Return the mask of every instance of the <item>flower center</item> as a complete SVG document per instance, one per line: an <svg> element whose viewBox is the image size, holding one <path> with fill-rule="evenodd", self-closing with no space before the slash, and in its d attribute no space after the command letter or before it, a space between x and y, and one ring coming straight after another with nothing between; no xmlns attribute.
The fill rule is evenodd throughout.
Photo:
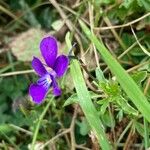
<svg viewBox="0 0 150 150"><path fill-rule="evenodd" d="M45 88L49 88L52 82L51 78L49 74L47 74L43 76L37 81L37 84L45 87Z"/></svg>
<svg viewBox="0 0 150 150"><path fill-rule="evenodd" d="M49 83L53 82L52 81L49 75L48 76L47 78L46 76L46 81Z"/></svg>

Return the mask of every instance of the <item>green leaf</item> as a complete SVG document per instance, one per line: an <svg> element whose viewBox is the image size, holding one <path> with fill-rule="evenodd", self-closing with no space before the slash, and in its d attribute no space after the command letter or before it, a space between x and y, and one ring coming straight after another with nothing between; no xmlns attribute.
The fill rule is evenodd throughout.
<svg viewBox="0 0 150 150"><path fill-rule="evenodd" d="M98 83L105 82L106 82L106 80L103 73L101 69L97 67L95 71L96 75L96 79L100 82Z"/></svg>
<svg viewBox="0 0 150 150"><path fill-rule="evenodd" d="M136 122L135 121L135 125L134 123L136 129L141 136L144 137L144 128L143 124Z"/></svg>
<svg viewBox="0 0 150 150"><path fill-rule="evenodd" d="M90 127L86 119L84 119L80 122L77 122L77 124L80 128L80 134L84 136L88 134L91 128Z"/></svg>
<svg viewBox="0 0 150 150"><path fill-rule="evenodd" d="M55 21L54 21L51 26L52 26L52 27L55 31L59 31L63 26L64 25L64 21L60 19Z"/></svg>
<svg viewBox="0 0 150 150"><path fill-rule="evenodd" d="M141 85L141 82L145 80L147 76L147 72L145 71L141 71L134 73L132 76L133 80L138 84L136 85Z"/></svg>
<svg viewBox="0 0 150 150"><path fill-rule="evenodd" d="M114 119L112 120L112 118L111 117L110 114L106 111L103 115L101 115L102 122L104 123L104 125L109 127L114 127L115 126L115 122ZM113 122L112 122L113 121Z"/></svg>
<svg viewBox="0 0 150 150"><path fill-rule="evenodd" d="M121 96L119 97L117 97L116 100L117 104L121 107L123 111L130 115L133 114L131 115L138 116L138 111L133 108L127 101L128 100L126 100Z"/></svg>
<svg viewBox="0 0 150 150"><path fill-rule="evenodd" d="M74 103L78 103L79 102L77 94L75 93L76 94L72 94L65 102L63 106L64 107ZM99 95L91 91L89 91L89 92L91 99L93 99L99 97Z"/></svg>
<svg viewBox="0 0 150 150"><path fill-rule="evenodd" d="M119 121L120 122L123 118L123 110L120 110L117 115L117 117Z"/></svg>
<svg viewBox="0 0 150 150"><path fill-rule="evenodd" d="M107 99L103 99L103 103L100 109L101 114L103 115L106 111L106 110L109 105L109 100ZM99 104L102 102L100 101L102 100L98 101Z"/></svg>
<svg viewBox="0 0 150 150"><path fill-rule="evenodd" d="M144 7L147 11L150 11L150 1L148 0L137 0L138 3L140 7Z"/></svg>
<svg viewBox="0 0 150 150"><path fill-rule="evenodd" d="M110 80L104 83L103 81L100 85L101 90L102 89L104 93L110 97L115 97L119 95L121 91L119 87L117 82L112 80Z"/></svg>
<svg viewBox="0 0 150 150"><path fill-rule="evenodd" d="M71 36L70 32L67 32L66 37L65 35L65 40L68 48L69 50L72 46L70 39L70 35Z"/></svg>
<svg viewBox="0 0 150 150"><path fill-rule="evenodd" d="M75 94L71 95L65 102L63 106L64 107L74 103L78 103L79 102L78 99L76 92Z"/></svg>
<svg viewBox="0 0 150 150"><path fill-rule="evenodd" d="M12 132L13 129L7 124L1 124L0 127L0 133L3 132L3 133L7 133Z"/></svg>
<svg viewBox="0 0 150 150"><path fill-rule="evenodd" d="M145 54L141 49L140 47L135 47L131 49L133 50L129 52L132 56L136 56L137 57L141 56L145 56ZM144 47L144 46L143 45L143 47Z"/></svg>
<svg viewBox="0 0 150 150"><path fill-rule="evenodd" d="M134 0L124 0L120 7L124 7L128 9L129 9L129 8L133 3Z"/></svg>
<svg viewBox="0 0 150 150"><path fill-rule="evenodd" d="M53 10L49 7L45 8L44 8L37 17L42 27L47 28L45 29L50 29L51 27L52 21L55 17ZM53 15L54 16L51 15L52 13Z"/></svg>
<svg viewBox="0 0 150 150"><path fill-rule="evenodd" d="M103 150L109 150L111 149L109 143L105 134L104 131L103 125L100 119L99 118L98 113L95 108L91 100L91 98L86 86L85 81L84 81L80 66L78 61L76 60L72 60L70 68L71 69L71 73L74 83L77 93L79 101L79 105L80 105L84 113L89 124L96 135L96 136L98 139L99 143L101 146Z"/></svg>
<svg viewBox="0 0 150 150"><path fill-rule="evenodd" d="M41 26L38 21L36 17L35 16L35 15L31 10L28 4L25 0L21 0L20 2L19 0L20 5L25 12L26 10L26 12L23 16L26 21L30 23L30 25L34 26L35 27L41 27Z"/></svg>
<svg viewBox="0 0 150 150"><path fill-rule="evenodd" d="M117 61L110 53L107 49L103 44L102 42L98 40L96 36L92 33L91 32L87 26L81 21L79 21L82 29L86 35L96 47L98 50L98 51L102 56L104 60L112 72L116 77L121 86L128 96L132 101L145 118L150 122L150 116L149 118L150 110L150 103L149 103L144 95L132 78L130 76L122 67Z"/></svg>

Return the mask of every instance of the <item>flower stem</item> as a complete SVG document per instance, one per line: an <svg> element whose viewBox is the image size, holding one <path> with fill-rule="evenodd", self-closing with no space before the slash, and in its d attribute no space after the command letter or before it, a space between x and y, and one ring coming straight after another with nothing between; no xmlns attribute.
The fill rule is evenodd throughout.
<svg viewBox="0 0 150 150"><path fill-rule="evenodd" d="M41 122L43 119L51 103L54 98L55 97L52 97L47 104L39 118L38 122L36 126L35 130L32 141L31 150L35 150L34 149L35 144L39 130Z"/></svg>

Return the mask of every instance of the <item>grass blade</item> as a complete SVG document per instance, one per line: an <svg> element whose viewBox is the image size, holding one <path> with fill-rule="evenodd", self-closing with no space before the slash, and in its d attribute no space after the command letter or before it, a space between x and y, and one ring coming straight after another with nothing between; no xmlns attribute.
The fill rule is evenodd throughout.
<svg viewBox="0 0 150 150"><path fill-rule="evenodd" d="M53 96L48 102L41 115L40 115L37 123L35 129L33 136L31 147L31 150L34 150L35 149L35 145L38 134L40 127L42 121L50 105L54 98Z"/></svg>
<svg viewBox="0 0 150 150"><path fill-rule="evenodd" d="M106 63L112 72L116 77L118 81L128 96L132 101L145 118L150 122L150 116L149 118L150 110L150 105L146 98L142 92L137 85L129 75L122 67L117 61L109 52L105 46L100 42L94 34L92 34L88 27L81 21L79 21L80 24L82 29L86 35L96 47Z"/></svg>
<svg viewBox="0 0 150 150"><path fill-rule="evenodd" d="M74 59L71 64L70 69L71 67L71 73L73 80L77 93L79 101L79 105L80 105L86 117L86 118L90 125L92 129L96 135L101 146L103 150L109 150L111 149L108 141L106 135L105 135L103 126L98 115L98 113L95 108L91 100L90 95L86 87L82 74L79 63L78 61Z"/></svg>
<svg viewBox="0 0 150 150"><path fill-rule="evenodd" d="M144 141L145 149L148 149L149 147L149 129L147 120L144 118Z"/></svg>

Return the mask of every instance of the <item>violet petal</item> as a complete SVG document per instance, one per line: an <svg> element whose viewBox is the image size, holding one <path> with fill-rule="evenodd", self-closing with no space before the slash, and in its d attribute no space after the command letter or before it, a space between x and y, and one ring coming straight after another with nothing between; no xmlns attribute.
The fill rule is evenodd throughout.
<svg viewBox="0 0 150 150"><path fill-rule="evenodd" d="M47 72L45 68L41 62L38 58L34 57L32 61L32 67L36 72L39 76L42 76L46 74Z"/></svg>
<svg viewBox="0 0 150 150"><path fill-rule="evenodd" d="M56 80L52 75L51 79L52 77L52 81L53 93L55 96L60 96L61 94L61 89L60 89Z"/></svg>
<svg viewBox="0 0 150 150"><path fill-rule="evenodd" d="M31 84L29 88L29 93L31 96L33 100L36 104L38 104L42 103L42 102L44 99L48 91L48 88L45 88L44 86L36 84Z"/></svg>
<svg viewBox="0 0 150 150"><path fill-rule="evenodd" d="M51 36L47 37L43 38L43 39L40 44L40 47L41 53L44 58L46 63L49 67L53 68L57 55L57 49L58 51L57 43L56 39L54 37Z"/></svg>
<svg viewBox="0 0 150 150"><path fill-rule="evenodd" d="M63 76L66 71L68 67L69 61L68 57L64 55L60 55L59 58L58 56L55 62L54 68L53 68L55 71L58 77L59 77Z"/></svg>

